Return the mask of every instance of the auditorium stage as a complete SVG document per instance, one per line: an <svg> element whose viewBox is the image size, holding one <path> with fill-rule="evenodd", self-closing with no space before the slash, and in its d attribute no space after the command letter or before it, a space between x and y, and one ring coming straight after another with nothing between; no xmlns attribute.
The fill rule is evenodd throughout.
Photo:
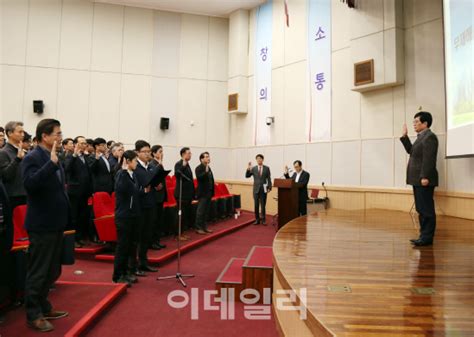
<svg viewBox="0 0 474 337"><path fill-rule="evenodd" d="M297 311L280 311L275 307L275 317L282 336L362 336L366 337L411 336L474 336L474 221L439 215L435 244L430 247L413 248L408 240L417 237L417 230L410 214L396 211L380 210L353 211L329 210L324 213L318 213L295 219L283 227L278 233L273 243L274 265L274 290L307 288L307 321L300 320Z"/></svg>

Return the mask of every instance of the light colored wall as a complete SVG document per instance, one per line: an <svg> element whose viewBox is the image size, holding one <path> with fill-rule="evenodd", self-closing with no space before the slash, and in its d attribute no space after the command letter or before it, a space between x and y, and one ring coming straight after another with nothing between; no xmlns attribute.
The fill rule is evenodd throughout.
<svg viewBox="0 0 474 337"><path fill-rule="evenodd" d="M275 177L281 176L284 165L290 165L294 159L301 159L311 175L311 184L318 185L323 181L328 185L371 186L405 188L405 171L408 158L399 141L402 124L406 121L410 127L412 118L420 105L435 116L433 128L440 140L438 167L440 174L440 190L447 190L474 193L474 158L445 160L445 107L442 8L442 0L394 0L403 2L403 27L405 39L405 85L360 94L350 90L352 83L352 67L350 41L355 33L351 27L351 10L339 0L332 0L332 138L330 142L309 143L305 142L306 63L307 15L305 0L293 0L289 2L290 29L284 25L284 0L273 0L273 38L272 107L275 123L272 127L271 146L254 147L252 135L254 114L253 104L249 104L249 113L245 116L231 116L231 128L230 143L233 148L232 159L233 180L243 180L246 163L254 158L256 153L263 153ZM360 11L368 10L364 32L376 31L383 19L385 4L393 0L366 0L358 2ZM253 42L255 9L251 13L249 56L249 102L252 102L254 46Z"/></svg>
<svg viewBox="0 0 474 337"><path fill-rule="evenodd" d="M165 162L169 168L177 160L179 146L191 145L196 158L203 149L210 150L216 176L223 179L244 180L245 166L259 151L265 155L275 177L280 176L284 165L300 158L311 173L311 184L318 185L323 181L328 185L369 186L405 188L405 170L407 158L398 140L402 122L409 122L420 104L435 116L434 130L440 138L439 168L441 179L440 189L474 193L474 159L444 160L445 128L441 0L402 0L404 9L405 63L405 85L362 94L351 91L352 69L350 50L351 29L350 10L339 0L332 1L332 110L332 138L330 142L306 143L305 129L306 75L306 0L290 0L290 28L285 28L283 0L273 0L273 36L272 109L277 122L272 126L271 146L253 147L254 125L253 94L255 10L250 11L248 72L249 106L247 115L228 115L226 102L229 46L234 40L228 38L228 20L224 19L92 3L87 0L1 0L1 46L0 61L1 83L0 122L18 119L25 121L27 129L32 132L39 118L32 113L32 99L43 99L46 103L46 111L41 118L52 116L61 119L66 135L102 136L131 143L139 137L165 145ZM374 19L367 21L367 31L372 31L383 14L383 2L392 0L369 0L377 3L370 12ZM171 117L171 129L165 134L158 129L158 121L161 116Z"/></svg>
<svg viewBox="0 0 474 337"><path fill-rule="evenodd" d="M53 117L61 119L65 136L83 135L118 140L131 144L140 138L156 143L175 146L182 145L228 147L229 125L226 100L227 88L228 19L175 13L95 3L88 0L1 0L1 53L0 57L1 91L0 120L2 125L10 120L23 120L27 130L33 133L37 122L42 118ZM33 99L43 99L46 107L43 116L36 116L32 111ZM170 130L163 132L159 129L159 117L171 117Z"/></svg>

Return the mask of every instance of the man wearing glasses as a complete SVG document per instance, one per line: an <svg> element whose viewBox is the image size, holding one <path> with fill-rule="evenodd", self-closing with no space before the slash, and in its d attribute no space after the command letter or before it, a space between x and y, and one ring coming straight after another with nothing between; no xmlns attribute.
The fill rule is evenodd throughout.
<svg viewBox="0 0 474 337"><path fill-rule="evenodd" d="M64 229L69 226L70 212L69 202L66 190L66 184L64 171L58 159L57 150L60 146L62 135L59 121L52 119L44 119L37 124L36 135L39 145L24 158L21 164L23 181L27 195L27 211L25 221L25 227L28 231L29 241L28 266L25 287L25 305L28 326L35 330L44 332L54 330L53 326L49 321L67 316L68 312L54 310L48 299L49 289L60 274L63 233Z"/></svg>

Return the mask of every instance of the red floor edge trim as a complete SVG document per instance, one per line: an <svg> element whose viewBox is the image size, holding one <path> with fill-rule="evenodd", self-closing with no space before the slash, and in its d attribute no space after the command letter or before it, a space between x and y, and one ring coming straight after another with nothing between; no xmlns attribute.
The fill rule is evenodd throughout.
<svg viewBox="0 0 474 337"><path fill-rule="evenodd" d="M93 285L102 286L113 286L113 290L111 291L100 301L91 309L63 336L68 337L78 337L89 328L90 325L97 319L99 315L107 309L115 300L126 292L127 288L126 284L117 284L105 282L82 282L62 281L58 281L57 284Z"/></svg>
<svg viewBox="0 0 474 337"><path fill-rule="evenodd" d="M206 236L181 246L181 253L184 253L213 240L220 237L235 231L249 225L255 221L252 219L237 225L227 228L223 230ZM148 258L149 262L154 263L161 263L170 259L178 254L177 248L173 250L156 258L150 257ZM99 254L95 256L95 259L101 261L114 261L114 255Z"/></svg>

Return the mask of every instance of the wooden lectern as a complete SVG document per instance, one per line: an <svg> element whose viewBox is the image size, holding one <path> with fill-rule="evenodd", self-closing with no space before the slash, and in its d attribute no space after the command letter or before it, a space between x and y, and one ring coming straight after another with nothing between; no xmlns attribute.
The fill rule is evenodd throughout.
<svg viewBox="0 0 474 337"><path fill-rule="evenodd" d="M296 183L293 179L275 179L273 186L278 188L278 230L287 223L293 219L299 216L299 211L298 202L299 196L298 191L301 184Z"/></svg>

